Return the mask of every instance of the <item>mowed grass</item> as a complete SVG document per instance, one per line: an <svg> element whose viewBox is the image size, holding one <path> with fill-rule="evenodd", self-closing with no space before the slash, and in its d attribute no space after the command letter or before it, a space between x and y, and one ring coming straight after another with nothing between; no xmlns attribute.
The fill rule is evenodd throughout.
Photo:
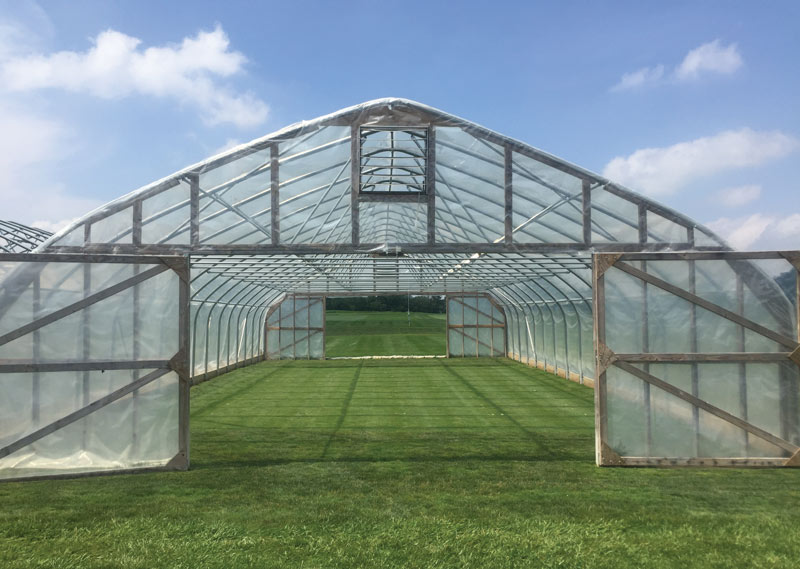
<svg viewBox="0 0 800 569"><path fill-rule="evenodd" d="M505 359L439 360L361 360L270 362L241 369L192 389L192 470L181 472L0 484L0 567L150 568L154 567L413 568L588 567L796 567L800 554L800 472L793 470L631 469L595 468L593 461L593 392L589 389Z"/></svg>
<svg viewBox="0 0 800 569"><path fill-rule="evenodd" d="M326 311L326 357L348 357L366 355L446 355L446 314L414 313L395 312Z"/></svg>

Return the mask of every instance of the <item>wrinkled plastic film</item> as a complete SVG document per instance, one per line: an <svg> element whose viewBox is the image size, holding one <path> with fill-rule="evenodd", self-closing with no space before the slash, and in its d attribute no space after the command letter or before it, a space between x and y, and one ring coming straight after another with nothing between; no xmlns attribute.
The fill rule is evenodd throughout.
<svg viewBox="0 0 800 569"><path fill-rule="evenodd" d="M179 350L178 277L174 270L162 270L154 263L138 264L91 262L2 262L2 333L18 335L17 339L6 338L0 347L0 448L13 449L0 459L0 479L164 466L179 452L179 376L170 370L137 365L143 360L162 362L165 367ZM118 391L121 395L86 414L87 406L105 400ZM109 369L92 369L93 362L109 361ZM148 376L155 378L135 389L127 387ZM38 369L42 366L71 366L75 370ZM57 428L56 423L75 415L73 419Z"/></svg>

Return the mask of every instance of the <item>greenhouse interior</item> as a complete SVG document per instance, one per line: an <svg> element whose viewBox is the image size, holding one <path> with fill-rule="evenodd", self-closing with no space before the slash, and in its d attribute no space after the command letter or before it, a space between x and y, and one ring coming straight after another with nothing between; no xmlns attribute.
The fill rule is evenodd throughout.
<svg viewBox="0 0 800 569"><path fill-rule="evenodd" d="M687 217L607 179L533 147L431 107L403 99L379 99L296 124L179 171L94 210L54 235L7 221L0 225L0 480L188 468L190 387L234 369L269 359L325 358L325 297L400 294L447 296L447 357L507 357L595 389L596 463L602 466L800 466L800 277L800 251L736 252L712 232Z"/></svg>

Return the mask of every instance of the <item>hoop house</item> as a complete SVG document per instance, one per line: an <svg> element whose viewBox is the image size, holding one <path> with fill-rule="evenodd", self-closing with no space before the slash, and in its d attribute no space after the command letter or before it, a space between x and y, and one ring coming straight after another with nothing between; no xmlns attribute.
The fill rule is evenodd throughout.
<svg viewBox="0 0 800 569"><path fill-rule="evenodd" d="M149 427L133 425L126 443L103 441L103 469L188 466L188 384L271 357L322 357L324 353L324 296L404 293L448 295L450 356L504 355L598 389L598 464L708 463L735 459L750 464L794 464L799 443L797 298L775 284L776 270L795 271L797 257L787 252L762 261L732 256L724 242L691 219L595 174L532 147L436 109L402 99L380 99L291 126L184 169L90 212L23 259L6 257L0 304L2 361L3 399L13 402L14 416L2 424L0 470L3 476L54 474L76 470L97 427L93 421L61 446L59 421L124 387ZM167 267L162 281L145 290L145 279L120 291L114 307L84 316L82 301L97 296L96 282L107 288L144 274L139 266L156 258ZM33 264L49 267L65 254L107 262L129 256L124 270L101 277L77 265L69 275L37 278ZM80 344L62 346L42 338L53 322L41 321L67 303L78 311L58 324ZM47 419L42 416L43 372L77 365L49 400ZM592 255L643 253L657 256L613 267L600 274ZM146 398L137 382L155 369L165 371L164 391ZM95 391L92 372L125 368L118 381ZM696 298L725 309L725 334L709 313L720 315ZM746 406L728 378L733 369L746 389ZM680 252L682 265L654 262L658 255ZM763 345L753 325L772 330L774 345ZM22 473L13 458L26 455L33 469ZM690 298L659 287L663 281L682 288ZM664 322L672 332L659 339L655 322ZM728 354L727 364L715 367L709 363L718 354ZM153 301L158 313L141 311ZM26 447L32 432L42 435ZM628 266L647 275L625 273ZM107 414L123 417L106 404ZM653 437L662 428L673 434ZM154 445L159 436L170 444Z"/></svg>

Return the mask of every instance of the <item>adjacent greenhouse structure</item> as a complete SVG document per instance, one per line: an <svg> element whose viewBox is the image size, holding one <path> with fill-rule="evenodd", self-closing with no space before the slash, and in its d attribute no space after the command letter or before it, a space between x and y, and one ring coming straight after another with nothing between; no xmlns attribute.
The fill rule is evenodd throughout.
<svg viewBox="0 0 800 569"><path fill-rule="evenodd" d="M446 294L449 357L505 356L595 388L597 459L599 465L707 465L800 466L800 360L798 309L800 255L796 252L738 253L693 220L582 168L467 121L412 101L383 98L289 127L182 170L89 213L30 252L12 249L0 256L0 478L17 478L155 468L183 469L189 466L188 415L191 385L263 359L325 357L324 297L339 295Z"/></svg>

